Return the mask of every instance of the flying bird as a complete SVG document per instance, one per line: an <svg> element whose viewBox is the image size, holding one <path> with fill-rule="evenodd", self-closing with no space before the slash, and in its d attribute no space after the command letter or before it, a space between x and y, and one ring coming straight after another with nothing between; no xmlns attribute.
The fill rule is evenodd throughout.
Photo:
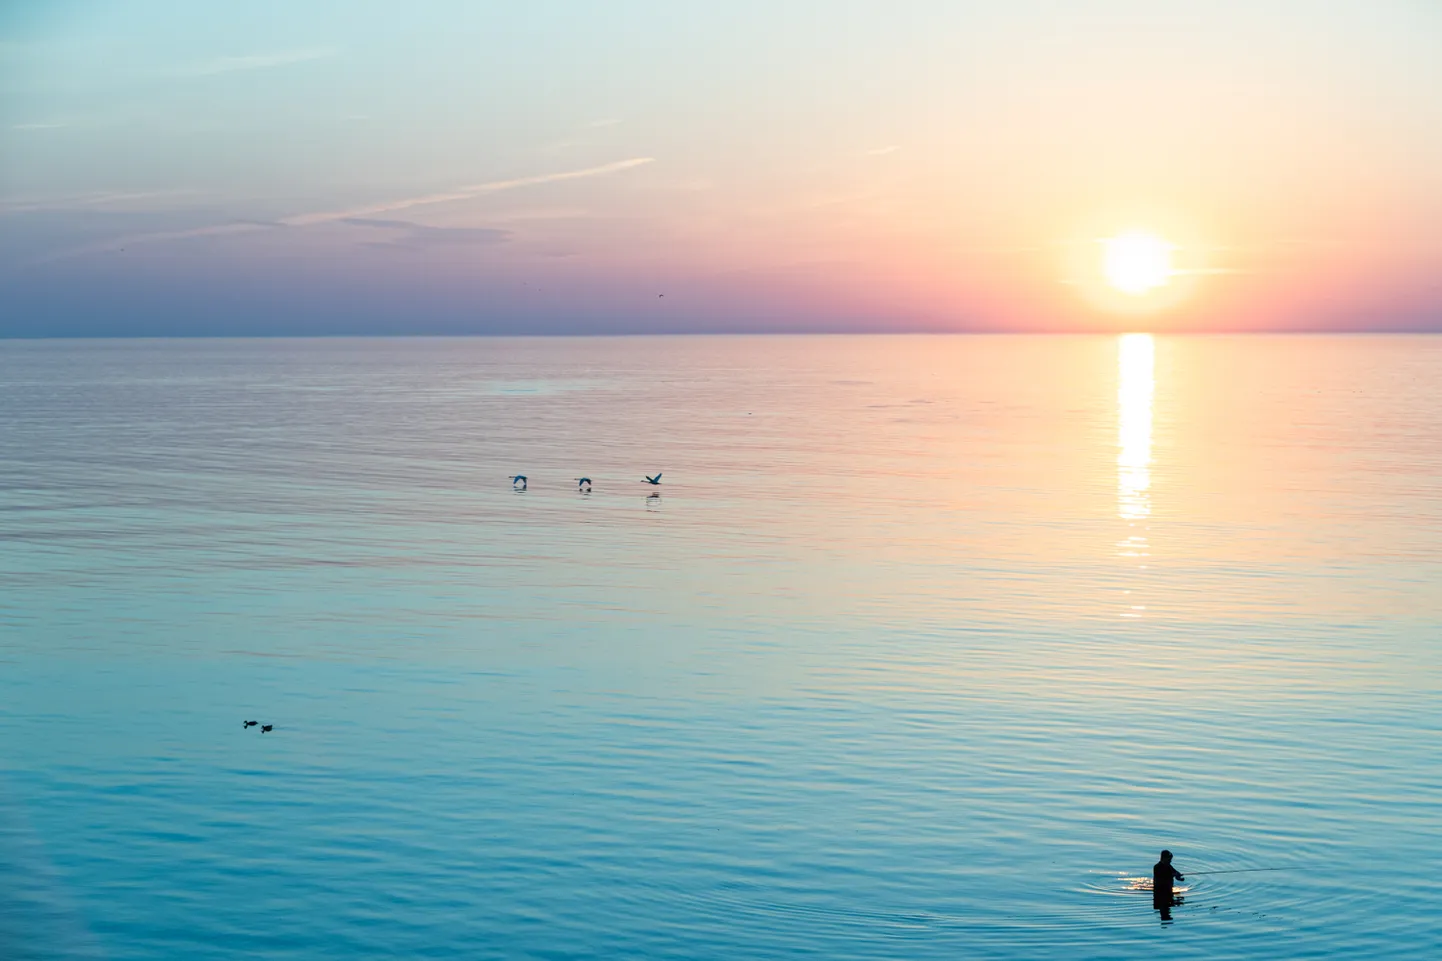
<svg viewBox="0 0 1442 961"><path fill-rule="evenodd" d="M644 482L653 485L659 485L661 482L661 472L657 472L659 473L653 477L649 476L645 478Z"/></svg>
<svg viewBox="0 0 1442 961"><path fill-rule="evenodd" d="M264 733L269 732L273 730L273 724L267 724L262 726L261 727L261 732Z"/></svg>
<svg viewBox="0 0 1442 961"><path fill-rule="evenodd" d="M515 475L510 478L513 484L513 489L522 490L527 490L527 477L524 475Z"/></svg>
<svg viewBox="0 0 1442 961"><path fill-rule="evenodd" d="M257 725L259 723L253 720L246 720L242 723L244 728L249 728Z"/></svg>
<svg viewBox="0 0 1442 961"><path fill-rule="evenodd" d="M592 482L590 478L586 477L576 479L578 486L578 490L589 492L592 487Z"/></svg>

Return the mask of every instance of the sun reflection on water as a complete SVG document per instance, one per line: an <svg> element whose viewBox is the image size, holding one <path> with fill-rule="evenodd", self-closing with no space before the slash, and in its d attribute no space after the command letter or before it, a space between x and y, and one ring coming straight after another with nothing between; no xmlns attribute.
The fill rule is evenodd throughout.
<svg viewBox="0 0 1442 961"><path fill-rule="evenodd" d="M1117 460L1118 516L1128 523L1129 532L1117 545L1120 557L1135 559L1143 570L1150 552L1145 523L1151 513L1151 455L1154 385L1154 338L1149 334L1125 334L1118 342L1118 455ZM1123 616L1138 617L1143 615L1145 606L1133 604Z"/></svg>
<svg viewBox="0 0 1442 961"><path fill-rule="evenodd" d="M1118 434L1118 512L1122 519L1133 521L1147 518L1152 511L1150 506L1152 411L1154 388L1154 340L1150 334L1126 334L1119 341Z"/></svg>

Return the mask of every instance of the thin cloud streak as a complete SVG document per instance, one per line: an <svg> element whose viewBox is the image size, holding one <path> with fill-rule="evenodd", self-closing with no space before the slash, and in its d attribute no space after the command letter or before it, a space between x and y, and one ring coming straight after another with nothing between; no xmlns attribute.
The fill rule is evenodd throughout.
<svg viewBox="0 0 1442 961"><path fill-rule="evenodd" d="M484 183L461 187L449 192L425 195L353 209L300 215L282 219L280 223L290 226L304 226L341 220L370 217L377 214L388 213L417 206L459 201L489 193L536 185L605 175L622 171L653 162L652 157L638 157L580 170Z"/></svg>
<svg viewBox="0 0 1442 961"><path fill-rule="evenodd" d="M401 220L362 218L347 218L340 222L352 226L375 229L400 234L393 239L383 242L366 244L372 246L418 250L446 246L488 246L507 242L513 236L511 231L496 228L452 227L437 227Z"/></svg>
<svg viewBox="0 0 1442 961"><path fill-rule="evenodd" d="M0 215L38 211L57 211L80 210L165 197L195 195L199 191L188 189L123 192L98 192L50 198L38 197L0 198Z"/></svg>
<svg viewBox="0 0 1442 961"><path fill-rule="evenodd" d="M182 230L138 234L81 247L28 261L32 265L57 261L87 254L121 250L128 246L159 243L194 238L240 234L285 227L303 227L364 218L418 206L458 201L497 192L550 183L608 175L654 162L652 157L638 157L578 170L489 182L461 187L449 192L424 195L359 208L294 215L271 222L239 221Z"/></svg>
<svg viewBox="0 0 1442 961"><path fill-rule="evenodd" d="M240 71L263 69L311 61L335 56L339 53L335 48L325 47L280 51L272 53L222 57L207 62L176 70L177 75L196 77L209 76Z"/></svg>

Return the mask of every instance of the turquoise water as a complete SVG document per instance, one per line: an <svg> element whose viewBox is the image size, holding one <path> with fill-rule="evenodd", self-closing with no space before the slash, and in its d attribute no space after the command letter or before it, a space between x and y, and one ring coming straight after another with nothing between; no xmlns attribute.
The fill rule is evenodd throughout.
<svg viewBox="0 0 1442 961"><path fill-rule="evenodd" d="M435 958L1425 958L1442 945L1442 680L1442 337L1134 337L1128 336L0 342L0 955L8 959ZM1192 876L1166 922L1140 882L1164 845L1184 872L1286 869Z"/></svg>

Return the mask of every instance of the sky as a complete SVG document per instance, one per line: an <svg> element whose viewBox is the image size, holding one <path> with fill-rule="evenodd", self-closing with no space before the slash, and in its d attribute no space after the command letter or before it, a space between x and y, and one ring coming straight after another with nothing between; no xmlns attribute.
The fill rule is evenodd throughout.
<svg viewBox="0 0 1442 961"><path fill-rule="evenodd" d="M381 0L8 0L0 5L0 336L258 335L824 331L1435 330L1442 328L1442 7L1434 0L1091 0L1087 2L789 2ZM1102 262L1106 239L1137 230L1159 239L1171 256L1166 282L1141 296L1109 288Z"/></svg>

